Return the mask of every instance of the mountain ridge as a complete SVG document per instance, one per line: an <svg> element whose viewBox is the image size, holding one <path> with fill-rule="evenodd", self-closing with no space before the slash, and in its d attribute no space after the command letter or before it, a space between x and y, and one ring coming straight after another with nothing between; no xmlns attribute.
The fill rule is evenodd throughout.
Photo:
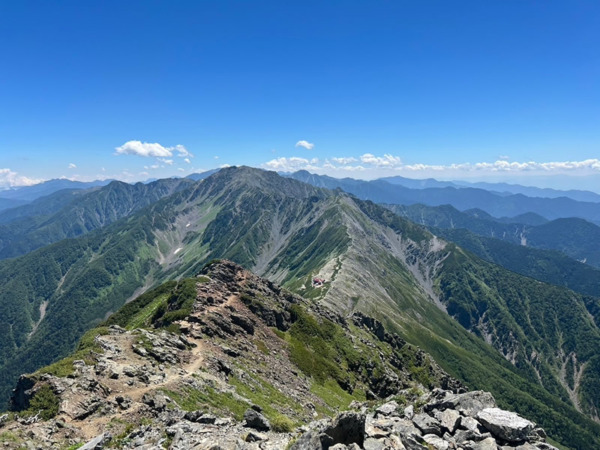
<svg viewBox="0 0 600 450"><path fill-rule="evenodd" d="M473 386L486 386L498 393L501 406L535 411L535 420L550 424L549 432L565 441L581 429L594 430L597 425L574 411L566 382L559 377L562 362L556 352L527 337L522 324L510 315L507 304L520 299L519 285L530 283L466 254L451 243L445 243L421 227L399 217L381 207L340 193L318 188L268 172L245 168L229 168L171 195L126 218L76 239L66 240L0 265L0 272L13 283L0 292L0 307L21 305L21 313L11 312L10 317L24 317L22 324L4 323L9 335L22 328L22 335L2 351L7 355L19 344L19 356L1 370L6 374L24 368L34 357L49 364L53 355L65 355L74 340L109 311L114 311L126 300L164 280L193 276L211 257L231 258L248 267L263 267L263 274L305 297L343 313L360 312L377 317L389 329L429 352L447 372ZM589 330L586 342L592 346L598 331L590 324L582 296L539 283L534 298L552 296L576 313ZM494 319L481 322L495 331L497 351L472 332L485 336L485 328L475 327L469 332L460 324L461 312L468 304L485 305L498 311ZM594 408L594 364L585 365L587 354L582 342L571 332L566 355L574 353L582 358L570 366L585 376L585 402L579 407ZM529 313L538 330L568 332L543 321L544 306ZM461 287L488 283L489 294L478 303ZM34 313L48 300L47 312L32 337L27 338L39 316ZM486 270L511 287L503 293L486 278ZM45 294L30 283L44 273ZM534 365L528 359L532 348L544 355ZM315 275L326 279L321 288L312 284ZM509 344L515 362L507 361L505 344ZM466 277L466 282L452 283L451 275ZM457 314L458 321L447 317L450 306ZM522 339L521 344L505 339L512 334ZM476 310L464 316L479 322ZM21 293L23 302L14 303L15 293ZM539 384L535 369L543 375L544 384ZM471 270L470 264L484 269Z"/></svg>
<svg viewBox="0 0 600 450"><path fill-rule="evenodd" d="M87 446L106 445L123 449L153 444L167 447L198 448L262 448L322 449L337 443L370 448L377 444L395 448L420 448L424 445L462 444L485 440L488 445L502 443L512 449L526 442L534 449L551 450L543 430L513 413L497 410L494 398L488 392L469 392L441 370L429 356L384 329L381 323L362 314L346 319L290 293L228 261L215 261L206 266L196 278L169 282L133 301L98 328L87 333L75 355L20 379L12 397L13 419L5 416L0 425L13 437L7 448L19 447L23 439L45 446L88 442ZM498 416L509 414L515 422L496 427ZM398 426L386 433L385 428L391 421ZM366 415L367 408L378 407L375 414ZM351 410L328 420L338 410ZM345 421L344 432L335 430Z"/></svg>

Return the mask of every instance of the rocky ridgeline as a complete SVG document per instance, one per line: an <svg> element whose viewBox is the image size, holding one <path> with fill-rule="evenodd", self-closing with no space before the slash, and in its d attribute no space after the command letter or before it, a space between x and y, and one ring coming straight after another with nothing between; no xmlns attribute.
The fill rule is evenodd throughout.
<svg viewBox="0 0 600 450"><path fill-rule="evenodd" d="M438 367L426 353L409 346L396 335L388 333L380 322L358 313L349 320L292 294L230 262L222 262L208 267L203 274L208 280L197 284L197 297L190 314L178 323L180 334L150 327L128 330L113 324L95 335L93 350L83 359L65 360L56 368L21 377L13 395L13 410L30 410L30 415L0 414L0 448L50 449L79 448L86 450L108 448L141 449L345 449L509 449L553 449L544 440L545 434L532 423L512 413L497 409L491 394L467 391ZM314 420L337 411L313 391L314 381L293 364L287 340L281 337L293 326L292 308L299 304L315 317L327 318L349 334L351 324L356 334L348 335L363 359L355 375L369 402L350 404L350 410L332 419ZM425 370L438 388L430 392L418 384L404 365L403 353L412 354L412 363ZM50 418L30 409L42 391L57 407ZM265 398L251 397L258 392L269 392ZM357 386L349 385L344 388L350 393Z"/></svg>

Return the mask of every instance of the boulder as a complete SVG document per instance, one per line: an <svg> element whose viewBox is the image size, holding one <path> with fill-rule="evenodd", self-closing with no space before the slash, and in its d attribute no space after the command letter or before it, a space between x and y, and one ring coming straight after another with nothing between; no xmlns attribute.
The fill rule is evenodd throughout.
<svg viewBox="0 0 600 450"><path fill-rule="evenodd" d="M436 419L426 414L422 413L414 416L412 420L415 426L420 429L423 434L434 434L440 436L442 435L441 426L440 422Z"/></svg>
<svg viewBox="0 0 600 450"><path fill-rule="evenodd" d="M378 409L377 407L376 411L378 415L389 416L395 413L397 410L399 406L397 402L396 401L392 401L381 405Z"/></svg>
<svg viewBox="0 0 600 450"><path fill-rule="evenodd" d="M365 424L365 435L368 437L372 437L377 439L389 436L396 422L393 420L385 418L386 419L373 419L370 415Z"/></svg>
<svg viewBox="0 0 600 450"><path fill-rule="evenodd" d="M477 414L478 421L495 436L503 440L510 442L518 442L525 441L535 427L533 423L521 417L515 413L495 408L485 408Z"/></svg>
<svg viewBox="0 0 600 450"><path fill-rule="evenodd" d="M467 430L474 431L479 431L480 426L481 426L477 420L471 417L462 417L460 423L460 427Z"/></svg>
<svg viewBox="0 0 600 450"><path fill-rule="evenodd" d="M441 426L450 433L453 434L459 425L461 417L459 413L456 410L448 409L444 411L437 414L436 417L440 422Z"/></svg>
<svg viewBox="0 0 600 450"><path fill-rule="evenodd" d="M184 415L184 419L192 422L206 424L214 424L217 420L216 416L208 414L198 410L199 411L189 411Z"/></svg>
<svg viewBox="0 0 600 450"><path fill-rule="evenodd" d="M264 434L253 431L251 431L246 434L244 441L249 442L257 442L264 441L268 440L268 437Z"/></svg>
<svg viewBox="0 0 600 450"><path fill-rule="evenodd" d="M496 408L496 403L491 393L482 391L472 391L462 394L452 394L445 397L440 401L427 405L428 408L436 408L441 410L450 409L458 410L463 415L471 417L475 417L480 410L487 408Z"/></svg>
<svg viewBox="0 0 600 450"><path fill-rule="evenodd" d="M423 439L429 448L437 450L449 450L449 443L442 438L433 434L427 434L423 436Z"/></svg>
<svg viewBox="0 0 600 450"><path fill-rule="evenodd" d="M328 420L317 421L312 423L309 430L302 435L290 448L290 450L317 450L328 449L337 444L343 444L352 449L357 445L361 448L364 442L365 424L366 418L364 414L350 411L347 411L339 415L334 421Z"/></svg>
<svg viewBox="0 0 600 450"><path fill-rule="evenodd" d="M102 434L89 441L78 449L83 450L98 450L103 449L108 442L113 438L109 433L102 433Z"/></svg>
<svg viewBox="0 0 600 450"><path fill-rule="evenodd" d="M247 409L244 415L244 419L246 423L245 426L248 427L253 428L260 431L267 431L271 429L271 425L267 418L262 415L262 414L258 412L253 409Z"/></svg>

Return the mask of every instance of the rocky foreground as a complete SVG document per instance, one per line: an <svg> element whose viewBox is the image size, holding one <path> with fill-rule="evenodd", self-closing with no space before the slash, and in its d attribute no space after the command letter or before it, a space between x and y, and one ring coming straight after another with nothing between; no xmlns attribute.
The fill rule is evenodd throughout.
<svg viewBox="0 0 600 450"><path fill-rule="evenodd" d="M469 391L443 371L428 355L386 331L380 322L359 314L346 319L292 294L230 262L220 262L207 267L198 278L174 283L141 297L83 339L75 354L34 374L22 376L12 398L13 413L0 414L0 446L9 449L241 449L382 449L435 450L542 449L555 448L545 442L545 433L533 423L510 412L499 409L490 393Z"/></svg>
<svg viewBox="0 0 600 450"><path fill-rule="evenodd" d="M439 389L418 396L416 402L402 405L400 400L412 395L410 391L400 392L396 399L380 405L353 402L350 409L334 418L314 421L291 432L275 432L271 424L256 405L246 411L242 422L216 416L199 411L186 412L168 407L172 401L167 397L146 395L143 399L143 412L148 419L146 424L116 436L107 430L80 446L69 447L88 450L118 447L125 449L205 449L213 450L240 449L341 450L345 449L384 450L445 450L449 449L482 450L516 449L525 450L550 450L556 448L545 442L546 434L533 423L513 413L498 408L491 394L481 391L475 391L457 394ZM17 428L30 438L17 446L9 440L4 441L5 448L65 448L57 443L56 438L79 434L79 430L61 420L38 423L19 419L0 434L5 438ZM120 407L126 409L131 407L121 400Z"/></svg>
<svg viewBox="0 0 600 450"><path fill-rule="evenodd" d="M456 394L441 389L437 389L420 397L416 405L426 401L420 408L412 404L402 407L395 400L381 405L370 413L364 405L359 412L350 411L340 414L333 420L327 420L310 423L308 429L289 447L294 450L333 449L340 450L344 449L385 450L400 449L415 450L431 449L440 450L453 449L476 450L517 449L523 450L546 449L556 449L544 441L546 436L543 430L531 422L514 413L497 408L495 401L491 394L479 390L460 394Z"/></svg>

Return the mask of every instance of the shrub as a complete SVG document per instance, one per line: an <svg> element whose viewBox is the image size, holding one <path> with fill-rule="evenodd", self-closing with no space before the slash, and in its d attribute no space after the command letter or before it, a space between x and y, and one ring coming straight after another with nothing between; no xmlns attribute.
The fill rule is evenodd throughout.
<svg viewBox="0 0 600 450"><path fill-rule="evenodd" d="M38 389L38 390L30 401L29 409L24 412L23 415L28 416L33 416L39 413L41 418L44 420L48 420L56 416L59 410L59 399L52 389L49 385L44 385Z"/></svg>
<svg viewBox="0 0 600 450"><path fill-rule="evenodd" d="M276 415L271 421L271 426L274 432L290 432L294 429L294 425L291 419L284 415Z"/></svg>

